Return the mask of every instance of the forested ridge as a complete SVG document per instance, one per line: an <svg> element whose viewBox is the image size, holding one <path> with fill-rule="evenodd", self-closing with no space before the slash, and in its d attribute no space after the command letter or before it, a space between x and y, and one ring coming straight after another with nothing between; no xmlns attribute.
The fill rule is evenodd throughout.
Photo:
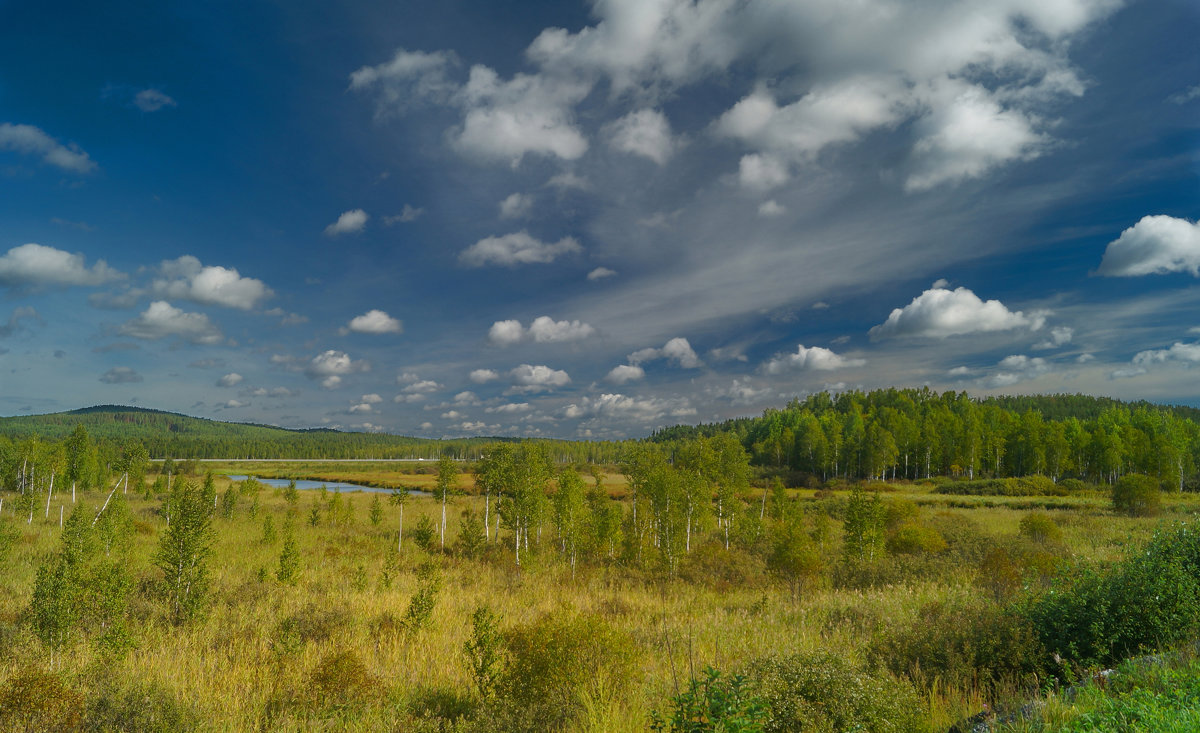
<svg viewBox="0 0 1200 733"><path fill-rule="evenodd" d="M656 442L671 442L724 433L734 433L758 465L811 473L820 478L922 478L939 475L1005 477L1042 474L1055 480L1068 476L1094 482L1111 482L1127 473L1145 473L1180 488L1195 473L1200 446L1200 426L1194 420L1196 409L1156 405L1145 402L1129 403L1082 395L1060 395L974 399L961 392L938 393L928 389L888 389L869 392L820 393L789 402L783 409L768 409L761 417L736 419L712 425L680 426L658 431L650 439Z"/></svg>

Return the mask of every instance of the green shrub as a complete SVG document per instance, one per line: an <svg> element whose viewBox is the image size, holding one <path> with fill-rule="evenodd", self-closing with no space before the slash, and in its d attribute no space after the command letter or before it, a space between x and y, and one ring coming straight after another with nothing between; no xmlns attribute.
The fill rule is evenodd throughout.
<svg viewBox="0 0 1200 733"><path fill-rule="evenodd" d="M748 588L761 586L764 579L764 564L762 558L732 546L728 551L719 541L710 541L693 547L692 552L685 556L679 566L679 577L685 581L723 591L733 588Z"/></svg>
<svg viewBox="0 0 1200 733"><path fill-rule="evenodd" d="M107 688L88 702L83 729L97 733L172 733L197 730L200 724L196 711L188 704L175 698L169 691L152 682L143 682L127 688Z"/></svg>
<svg viewBox="0 0 1200 733"><path fill-rule="evenodd" d="M915 689L906 681L883 674L873 674L853 664L840 655L821 653L762 658L752 663L746 673L769 710L763 729L767 733L799 731L869 731L873 733L906 732L924 728L927 717L926 711Z"/></svg>
<svg viewBox="0 0 1200 733"><path fill-rule="evenodd" d="M761 733L768 711L762 699L751 692L744 677L737 675L722 679L719 670L709 667L704 670L704 679L691 679L688 690L672 697L673 710L668 720L657 710L652 712L651 730L675 733Z"/></svg>
<svg viewBox="0 0 1200 733"><path fill-rule="evenodd" d="M1056 545L1061 544L1063 536L1062 531L1050 516L1043 512L1032 512L1025 515L1020 522L1019 531L1022 536L1042 545Z"/></svg>
<svg viewBox="0 0 1200 733"><path fill-rule="evenodd" d="M639 665L632 641L600 617L561 611L549 614L531 623L518 626L504 633L504 646L509 662L497 681L495 710L496 729L515 731L549 731L562 730L578 720L587 709L625 698L633 687L634 675Z"/></svg>
<svg viewBox="0 0 1200 733"><path fill-rule="evenodd" d="M441 577L436 567L431 563L427 563L418 568L417 575L419 582L418 588L410 600L402 621L403 627L409 632L416 632L426 627L431 623L438 593L441 588Z"/></svg>
<svg viewBox="0 0 1200 733"><path fill-rule="evenodd" d="M996 683L1030 679L1040 668L1046 655L1029 621L1021 614L1008 611L989 603L973 602L937 602L924 606L916 618L874 638L868 648L868 659L898 675L906 675L922 684L931 685L938 681L945 685L966 688L978 686L986 689Z"/></svg>
<svg viewBox="0 0 1200 733"><path fill-rule="evenodd" d="M0 730L34 733L41 731L71 731L78 730L83 709L83 696L65 686L59 676L34 668L27 668L12 675L0 690Z"/></svg>
<svg viewBox="0 0 1200 733"><path fill-rule="evenodd" d="M1067 478L1058 482L1058 485L1064 490L1069 493L1075 493L1083 491L1088 488L1088 484L1077 478Z"/></svg>
<svg viewBox="0 0 1200 733"><path fill-rule="evenodd" d="M423 550L427 552L432 552L434 548L435 544L434 540L437 535L437 528L431 518L427 515L422 515L412 533L413 541Z"/></svg>
<svg viewBox="0 0 1200 733"><path fill-rule="evenodd" d="M322 608L310 603L302 610L286 617L277 623L270 636L270 644L277 654L287 654L299 652L305 644L322 642L328 640L335 630L348 624L352 620L344 610L336 608Z"/></svg>
<svg viewBox="0 0 1200 733"><path fill-rule="evenodd" d="M1158 513L1161 503L1161 492L1158 482L1151 477L1140 474L1127 474L1119 479L1112 489L1112 502L1114 511L1136 517L1152 516Z"/></svg>
<svg viewBox="0 0 1200 733"><path fill-rule="evenodd" d="M948 548L947 542L936 529L910 522L901 525L887 537L886 546L889 552L900 554L920 554L941 553Z"/></svg>
<svg viewBox="0 0 1200 733"><path fill-rule="evenodd" d="M325 654L308 676L308 690L314 702L320 706L343 706L361 702L369 698L379 685L378 680L370 674L362 660L353 651L336 651Z"/></svg>

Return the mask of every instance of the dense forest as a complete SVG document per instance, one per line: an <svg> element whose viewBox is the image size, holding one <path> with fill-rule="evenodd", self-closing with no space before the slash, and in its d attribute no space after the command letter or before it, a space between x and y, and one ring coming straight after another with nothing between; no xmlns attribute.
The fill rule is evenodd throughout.
<svg viewBox="0 0 1200 733"><path fill-rule="evenodd" d="M1200 439L1200 427L1193 420L1196 410L1075 395L973 399L965 393L939 393L926 389L889 389L870 392L816 393L803 400L795 399L782 409L768 409L761 417L737 419L713 425L681 426L658 431L650 439L662 443L727 433L737 436L758 465L806 472L818 478L925 478L933 476L994 477L1045 475L1056 481L1065 477L1109 484L1126 473L1148 474L1173 487L1183 489L1196 470Z"/></svg>

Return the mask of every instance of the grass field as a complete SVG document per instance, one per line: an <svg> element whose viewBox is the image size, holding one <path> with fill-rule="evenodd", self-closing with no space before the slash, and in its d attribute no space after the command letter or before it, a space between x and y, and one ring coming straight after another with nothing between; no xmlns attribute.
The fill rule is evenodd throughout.
<svg viewBox="0 0 1200 733"><path fill-rule="evenodd" d="M647 731L652 709L662 709L705 665L734 672L763 657L828 651L852 663L866 663L871 642L890 628L915 623L932 603L991 602L997 592L977 562L909 558L885 581L858 585L817 581L795 598L752 552L725 554L715 527L700 533L676 577L614 563L586 563L574 570L560 559L549 525L517 567L507 529L474 560L454 552L463 509L484 512L484 498L470 494L473 480L464 473L458 483L464 494L450 499L447 553L417 549L411 537L421 517L440 521L441 506L431 498L412 498L404 507L405 544L396 548L400 509L382 498L380 523L370 522L371 494L342 494L346 509L339 520L324 504L310 524L320 492L305 492L290 506L279 489L242 492L229 520L218 514L211 566L211 602L200 619L173 626L154 586L161 574L150 561L165 526L160 499L132 489L126 496L135 531L120 557L135 579L128 610L131 646L119 656L102 652L93 635L74 634L53 664L53 674L92 716L96 700L119 701L151 689L166 720L177 713L203 730L474 730L481 707L463 649L471 634L471 615L484 604L494 610L501 630L532 627L544 618L595 618L625 642L632 663L624 693L587 696L571 730ZM1160 519L1115 516L1102 492L1068 497L965 497L934 494L927 485L902 485L884 495L884 500L940 527L970 528L970 541L984 545L1016 541L1023 516L1042 510L1063 530L1055 558L1072 563L1115 560L1146 540L1161 523L1191 517L1200 509L1200 496L1169 495ZM41 506L31 521L14 514L13 494L6 492L0 519L14 535L0 562L0 681L51 668L51 657L26 623L38 567L59 546L59 504L70 514L70 495L55 494L48 521ZM218 471L429 489L435 476L409 464L236 464L206 466ZM924 731L939 731L978 711L998 691L937 682L918 686ZM427 627L407 629L404 616L427 580L431 562L441 582ZM299 582L288 584L277 581L284 524L293 526L301 557ZM792 490L788 500L814 506L844 501L844 491L817 497L809 490ZM841 550L837 520L823 550L831 563ZM608 474L602 484L613 497L625 495L624 478ZM76 497L93 514L105 499L103 491ZM755 489L745 496L747 514L756 514L761 495ZM217 477L218 495L230 488L227 479Z"/></svg>

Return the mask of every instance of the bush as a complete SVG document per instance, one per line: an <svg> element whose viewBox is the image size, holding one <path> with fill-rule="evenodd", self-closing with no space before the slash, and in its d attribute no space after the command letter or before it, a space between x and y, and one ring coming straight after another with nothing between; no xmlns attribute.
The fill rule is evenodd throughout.
<svg viewBox="0 0 1200 733"><path fill-rule="evenodd" d="M497 680L495 710L498 729L516 731L547 731L562 730L578 720L585 711L624 698L631 689L638 662L632 641L598 616L576 615L561 611L549 614L534 622L513 628L504 634L504 646L509 662Z"/></svg>
<svg viewBox="0 0 1200 733"><path fill-rule="evenodd" d="M1061 544L1063 535L1062 531L1050 516L1043 512L1031 512L1023 517L1020 522L1019 529L1020 535L1042 545L1056 545Z"/></svg>
<svg viewBox="0 0 1200 733"><path fill-rule="evenodd" d="M944 685L965 688L976 686L986 689L998 683L1028 679L1038 671L1046 655L1030 622L1020 614L1007 611L988 603L970 602L936 602L922 608L916 619L874 639L868 647L868 659L898 675L907 675L919 683L931 686L938 680Z"/></svg>
<svg viewBox="0 0 1200 733"><path fill-rule="evenodd" d="M368 671L361 659L353 651L337 651L326 654L308 676L308 688L314 702L322 706L344 706L360 702L368 698L376 689L379 683Z"/></svg>
<svg viewBox="0 0 1200 733"><path fill-rule="evenodd" d="M1140 517L1152 516L1158 513L1161 503L1161 493L1158 482L1153 478L1140 474L1127 474L1120 478L1112 490L1112 502L1114 510L1129 516Z"/></svg>
<svg viewBox="0 0 1200 733"><path fill-rule="evenodd" d="M947 542L936 529L910 522L900 525L887 539L886 546L889 552L900 554L921 554L940 553L946 550L948 546Z"/></svg>
<svg viewBox="0 0 1200 733"><path fill-rule="evenodd" d="M692 552L685 556L679 567L679 576L685 581L723 591L733 588L745 588L762 586L764 578L764 564L761 558L737 548L726 550L720 542L712 541L694 547Z"/></svg>
<svg viewBox="0 0 1200 733"><path fill-rule="evenodd" d="M427 552L432 552L435 545L434 540L437 535L437 529L432 519L427 515L422 515L412 533L413 541L423 550Z"/></svg>
<svg viewBox="0 0 1200 733"><path fill-rule="evenodd" d="M83 699L80 694L66 687L58 676L38 669L29 668L19 671L9 678L0 690L0 729L7 731L72 731L78 729L83 708Z"/></svg>
<svg viewBox="0 0 1200 733"><path fill-rule="evenodd" d="M1087 489L1088 485L1080 479L1074 478L1068 478L1060 481L1058 484L1064 490L1070 493L1075 493L1083 491Z"/></svg>
<svg viewBox="0 0 1200 733"><path fill-rule="evenodd" d="M194 709L157 684L151 682L138 684L125 689L107 689L88 703L83 729L99 733L174 733L199 729L199 717Z"/></svg>
<svg viewBox="0 0 1200 733"><path fill-rule="evenodd" d="M872 674L854 665L839 655L822 653L763 658L751 663L747 675L770 711L762 729L767 732L816 731L870 731L874 733L905 732L925 728L927 713L911 683L883 674Z"/></svg>
<svg viewBox="0 0 1200 733"><path fill-rule="evenodd" d="M704 680L691 679L688 690L671 698L674 708L669 720L656 710L652 712L651 730L675 733L761 733L768 711L761 698L753 694L747 687L745 678L737 675L722 680L718 670L709 667L704 670Z"/></svg>

